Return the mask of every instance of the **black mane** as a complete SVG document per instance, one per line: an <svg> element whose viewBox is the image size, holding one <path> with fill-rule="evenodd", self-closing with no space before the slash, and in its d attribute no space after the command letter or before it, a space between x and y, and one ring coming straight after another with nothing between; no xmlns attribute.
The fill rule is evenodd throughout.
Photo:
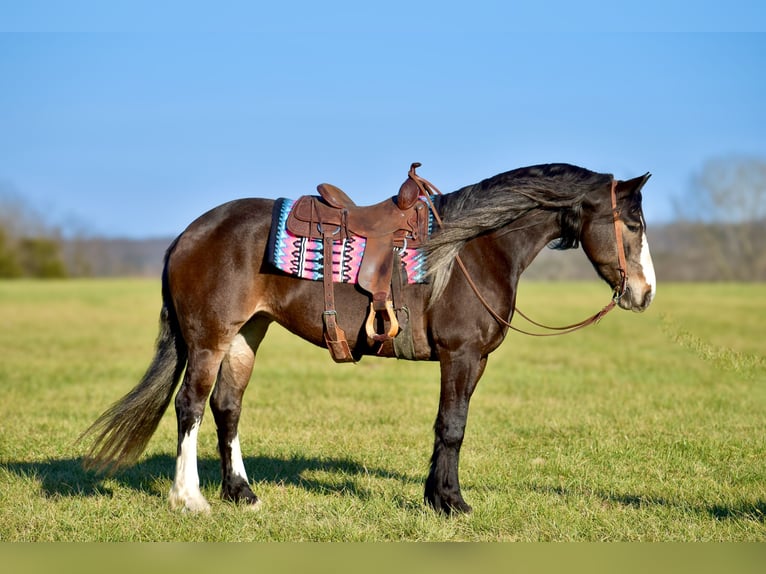
<svg viewBox="0 0 766 574"><path fill-rule="evenodd" d="M561 231L560 237L552 247L559 249L577 248L582 225L582 206L585 196L595 188L609 185L612 175L598 173L569 164L543 164L505 172L441 197L437 205L445 225L432 236L427 245L429 273L433 284L433 297L437 297L445 287L454 258L466 242L476 237L507 226L527 215L540 210L557 212Z"/></svg>

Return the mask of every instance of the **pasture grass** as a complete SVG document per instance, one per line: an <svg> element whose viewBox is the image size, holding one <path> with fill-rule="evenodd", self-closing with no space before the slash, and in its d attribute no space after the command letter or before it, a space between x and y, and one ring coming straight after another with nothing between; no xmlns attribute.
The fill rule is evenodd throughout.
<svg viewBox="0 0 766 574"><path fill-rule="evenodd" d="M661 285L656 303L643 315L615 311L594 327L563 337L538 339L512 333L494 354L473 398L461 460L462 492L475 511L467 516L443 517L421 503L439 391L437 364L365 358L357 365L335 365L327 354L273 325L261 349L244 405L240 431L246 467L263 507L256 513L219 500L219 469L212 418L208 412L199 439L201 488L213 506L210 516L170 513L165 502L174 471L175 421L171 407L139 464L107 478L81 470L78 436L102 411L137 383L152 356L160 301L157 280L0 281L0 541L762 541L766 539L766 341L766 285L715 284ZM585 283L523 283L518 306L539 320L560 324L581 319L604 304L609 292L603 284Z"/></svg>

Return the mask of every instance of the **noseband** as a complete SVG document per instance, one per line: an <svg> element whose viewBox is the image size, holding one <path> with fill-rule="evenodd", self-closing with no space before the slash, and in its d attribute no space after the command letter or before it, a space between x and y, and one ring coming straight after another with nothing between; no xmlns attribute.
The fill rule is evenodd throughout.
<svg viewBox="0 0 766 574"><path fill-rule="evenodd" d="M627 288L627 266L626 262L623 242L622 229L620 225L620 214L617 208L616 191L617 181L612 178L611 187L611 203L618 259L618 270L621 276L619 287L615 288L612 301L617 302L623 296Z"/></svg>
<svg viewBox="0 0 766 574"><path fill-rule="evenodd" d="M627 290L627 268L624 249L620 215L617 205L616 191L617 181L612 177L610 194L618 261L618 269L620 276L619 284L614 288L610 302L594 315L574 324L558 327L551 327L532 320L515 306L515 312L531 324L555 332L549 333L534 333L516 327L497 313L481 293L458 254L455 258L456 262L474 293L485 308L499 324L514 331L531 336L555 336L567 334L596 323L614 308ZM437 188L425 179L416 174L414 170L422 164L416 162L411 165L409 175L418 185L429 204L430 208L439 227L445 227L431 198L432 195L443 195Z"/></svg>

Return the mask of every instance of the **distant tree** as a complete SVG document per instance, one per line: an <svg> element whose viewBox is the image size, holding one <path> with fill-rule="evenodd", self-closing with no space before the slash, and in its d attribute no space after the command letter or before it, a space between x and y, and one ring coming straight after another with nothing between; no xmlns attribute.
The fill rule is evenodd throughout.
<svg viewBox="0 0 766 574"><path fill-rule="evenodd" d="M706 264L715 266L715 274L719 279L747 281L766 280L766 159L747 157L713 158L705 163L700 171L693 176L689 193L678 202L677 209L682 220L707 254Z"/></svg>
<svg viewBox="0 0 766 574"><path fill-rule="evenodd" d="M63 278L67 276L66 269L61 258L59 243L53 239L44 237L24 238L19 241L19 259L25 276L44 279L57 278Z"/></svg>
<svg viewBox="0 0 766 574"><path fill-rule="evenodd" d="M61 255L61 241L57 230L46 223L45 218L36 211L8 184L0 182L0 277L21 277L50 278L67 277L67 271Z"/></svg>
<svg viewBox="0 0 766 574"><path fill-rule="evenodd" d="M706 162L698 173L694 174L692 181L693 198L685 207L686 213L696 220L723 223L746 223L766 220L766 158L735 157L714 158Z"/></svg>
<svg viewBox="0 0 766 574"><path fill-rule="evenodd" d="M0 227L0 278L14 278L22 276L22 269L20 265L15 251L11 245L7 233L4 228Z"/></svg>

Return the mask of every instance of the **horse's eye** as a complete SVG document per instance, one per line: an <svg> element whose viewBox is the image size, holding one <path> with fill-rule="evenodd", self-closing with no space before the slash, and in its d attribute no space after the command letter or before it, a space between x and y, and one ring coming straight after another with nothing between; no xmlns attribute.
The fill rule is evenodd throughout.
<svg viewBox="0 0 766 574"><path fill-rule="evenodd" d="M641 225L636 223L626 223L626 226L628 230L634 233L638 233L641 232Z"/></svg>

